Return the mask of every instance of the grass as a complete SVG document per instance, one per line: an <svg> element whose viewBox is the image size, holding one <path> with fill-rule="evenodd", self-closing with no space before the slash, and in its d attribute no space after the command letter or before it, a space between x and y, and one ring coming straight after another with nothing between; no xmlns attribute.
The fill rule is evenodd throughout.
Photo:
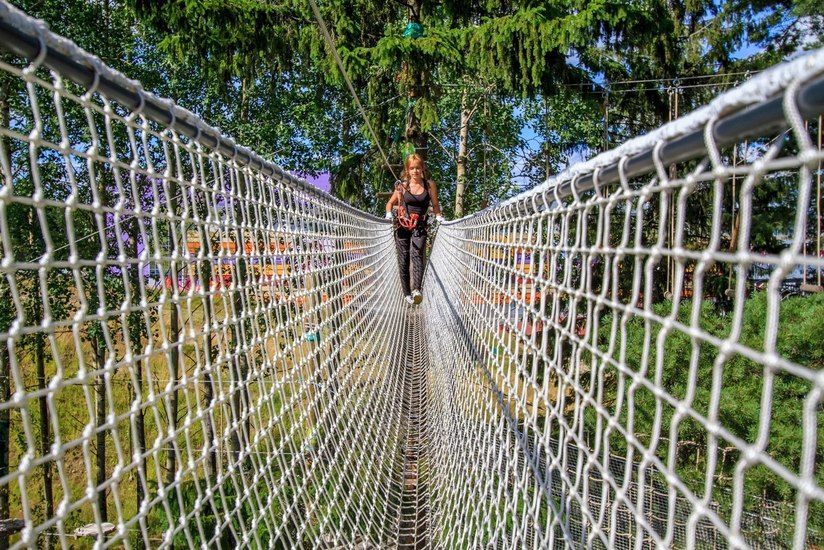
<svg viewBox="0 0 824 550"><path fill-rule="evenodd" d="M96 438L93 434L97 399L95 388L98 378L94 371L91 345L84 341L78 351L71 333L63 332L56 335L46 354L46 377L51 389L48 394L52 437L61 454L52 469L55 508L62 502L77 503L83 500L90 486L96 483ZM153 329L155 350L144 362L143 409L145 421L147 482L156 485L159 477L165 477L170 445L168 438L170 401L176 388L179 404L177 425L181 432L175 440L183 462L202 462L201 450L204 446L204 372L193 365L204 357L204 336L200 334L193 338L186 336L186 328L200 331L204 321L204 309L197 299L184 309L182 324L185 341L180 348L181 375L174 389L170 383L172 376L169 356L162 350L157 323ZM266 357L272 370L252 369L248 384L249 408L255 413L249 418L255 432L266 429L264 414L278 414L285 403L291 402L297 410L308 396L304 393L295 401L293 389L286 381L312 377L313 359L320 352L312 342L298 340L288 354L281 351L292 338L284 330L256 344L258 358ZM131 423L133 400L133 368L124 366L115 370L108 368L106 445L107 449L107 474L111 475L115 468L128 468L133 463L134 427ZM40 413L34 352L29 349L17 356L23 375L24 393L28 399L22 407L11 409L10 473L17 471L27 456L40 458ZM24 480L9 482L11 517L30 517L36 525L45 520L46 512L43 490L44 469L39 465ZM217 350L217 364L213 367L215 396L221 403L212 411L215 431L220 437L219 452L224 453L228 442L226 431L231 421L228 397L230 390L228 367L224 358L230 352L228 334L213 337ZM121 478L126 481L110 488L107 495L110 520L127 521L137 515L137 472L132 467ZM65 514L64 530L70 534L78 527L94 521L92 506L87 502ZM162 532L155 514L149 514L150 532ZM311 423L311 413L305 410L289 418ZM220 320L224 309L220 300L216 300L214 317ZM116 349L117 360L123 357L123 345L119 343ZM284 422L280 429L289 429L289 422ZM79 357L84 358L85 364L82 369ZM268 434L276 440L280 434ZM294 333L295 327L284 327ZM168 308L164 314L168 324Z"/></svg>
<svg viewBox="0 0 824 550"><path fill-rule="evenodd" d="M372 502L366 489L371 480L350 478L348 495L330 489L343 476L359 478L356 455L346 455L347 466L325 481L315 478L321 470L298 458L327 435L318 420L327 407L323 388L329 376L327 361L334 345L329 324L310 338L304 323L310 318L294 304L245 304L245 311L258 311L254 319L244 322L248 338L243 355L251 362L239 388L232 361L238 355L232 343L226 305L219 294L213 302L212 381L216 403L205 415L205 309L199 297L181 303L180 376L174 386L169 348L163 345L162 331L169 332L170 306L165 306L161 319L151 326L151 352L143 360L144 381L141 405L145 420L145 470L149 502L148 513L143 514L151 546L158 545L172 528L174 543L185 545L196 539L207 543L216 529L225 537L244 530L238 522L260 520L258 538L263 547L277 539L285 547L291 546L289 536L316 536L320 527L346 528L372 536L385 529L386 512ZM79 527L95 522L96 483L96 382L91 345L83 340L78 349L71 332L60 332L47 347L45 361L52 439L59 455L42 458L40 447L40 415L35 358L31 349L15 354L23 374L24 406L11 409L10 472L17 472L30 456L39 462L27 475L8 482L11 518L30 518L36 527L46 520L42 462L52 464L54 507L69 506L62 514L62 533L70 535ZM113 362L107 364L107 423L102 428L106 435L106 475L119 481L106 490L108 522L128 524L130 542L139 542L137 487L140 481L135 458L133 361L125 361L119 318L109 322L116 343ZM340 413L360 418L369 415L363 408L374 401L383 377L390 373L385 360L376 362L371 349L362 350L349 343L337 349ZM232 433L239 427L232 424L233 399L241 398L250 443L241 447L251 451L240 470L230 467ZM230 473L221 484L207 471L205 426L208 418L214 423L220 472ZM187 531L179 527L180 510L192 510L207 485L223 489L197 513ZM305 502L288 513L305 532L278 536L273 533L296 494ZM162 497L172 442L178 448L176 468L181 477L171 481L175 490ZM389 337L374 317L356 329L371 343ZM178 396L177 436L169 438L171 398ZM94 538L73 540L73 548L92 547ZM389 472L393 469L372 465L361 475ZM310 493L301 493L301 482L311 473ZM315 506L312 520L301 516L307 506ZM329 302L319 312L325 318L332 314ZM271 486L279 492L266 504ZM37 544L57 541L45 535ZM352 330L356 325L350 322L343 330Z"/></svg>

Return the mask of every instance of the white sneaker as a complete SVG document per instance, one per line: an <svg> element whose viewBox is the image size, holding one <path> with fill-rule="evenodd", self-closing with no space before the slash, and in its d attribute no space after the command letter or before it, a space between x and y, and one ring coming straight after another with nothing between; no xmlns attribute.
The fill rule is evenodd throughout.
<svg viewBox="0 0 824 550"><path fill-rule="evenodd" d="M414 304L413 299L413 297L409 295L407 295L406 297L405 295L405 300L409 305L413 305Z"/></svg>
<svg viewBox="0 0 824 550"><path fill-rule="evenodd" d="M422 296L419 290L413 290L412 295L412 302L416 305L421 303L422 301Z"/></svg>

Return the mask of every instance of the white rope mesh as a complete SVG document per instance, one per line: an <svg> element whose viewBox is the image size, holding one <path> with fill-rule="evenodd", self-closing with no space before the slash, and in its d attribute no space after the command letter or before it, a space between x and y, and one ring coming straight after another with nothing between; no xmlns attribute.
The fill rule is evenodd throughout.
<svg viewBox="0 0 824 550"><path fill-rule="evenodd" d="M430 470L432 539L444 547L591 548L702 547L808 548L824 543L821 378L824 301L818 277L824 258L814 252L816 187L823 154L810 138L815 132L798 113L801 84L824 72L824 53L773 72L735 95L729 94L689 118L572 169L539 189L440 230L425 282L430 360ZM790 128L721 144L716 136L722 113L761 103L751 92L772 86L767 98L787 87L782 104ZM664 160L666 146L698 131L704 146L671 165ZM766 222L782 248L777 254L758 251ZM651 148L651 170L637 170L638 160Z"/></svg>
<svg viewBox="0 0 824 550"><path fill-rule="evenodd" d="M152 96L70 44L0 4L0 42L34 61L3 57L0 73L0 547L72 546L74 537L91 537L99 547L557 547L804 547L824 544L820 456L822 347L791 335L794 325L820 337L823 316L809 313L823 294L781 300L788 291L814 291L824 262L808 249L821 153L811 140L804 84L824 72L822 52L765 76L738 95L724 95L708 109L579 167L504 205L440 228L426 272L423 307L409 308L402 299L390 226L331 198L230 142L186 112ZM733 140L718 138L728 113L763 103L783 92L788 127ZM697 131L705 133L704 147L669 164L669 145ZM782 252L762 254L756 238L764 223L790 228L778 237ZM784 224L757 210L767 191L777 212L794 200ZM638 169L634 159L653 148L651 169ZM5 24L30 37L12 44ZM799 266L807 271L802 287L790 285Z"/></svg>
<svg viewBox="0 0 824 550"><path fill-rule="evenodd" d="M3 324L0 334L5 392L0 400L9 438L9 462L0 479L10 505L3 518L23 519L26 528L9 539L11 547L41 547L57 536L63 539L109 531L98 539L104 545L231 547L351 546L362 541L397 541L403 462L398 429L404 379L398 370L399 338L407 324L400 301L385 299L400 293L389 226L285 175L270 176L127 108L99 92L85 91L38 66L2 62L2 83L8 107L0 126L2 265ZM44 474L53 477L52 511L45 509ZM42 357L45 384L38 386L37 357Z"/></svg>

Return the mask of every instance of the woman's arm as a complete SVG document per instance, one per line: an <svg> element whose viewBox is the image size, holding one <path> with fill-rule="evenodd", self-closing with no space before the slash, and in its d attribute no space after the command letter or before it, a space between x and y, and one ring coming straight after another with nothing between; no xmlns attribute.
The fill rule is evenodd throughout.
<svg viewBox="0 0 824 550"><path fill-rule="evenodd" d="M392 220L393 216L392 210L394 205L397 204L399 199L398 194L398 189L396 188L386 205L386 209L385 218L388 220Z"/></svg>
<svg viewBox="0 0 824 550"><path fill-rule="evenodd" d="M398 192L397 187L392 194L389 200L386 205L386 212L391 212L394 206L394 205L398 203Z"/></svg>

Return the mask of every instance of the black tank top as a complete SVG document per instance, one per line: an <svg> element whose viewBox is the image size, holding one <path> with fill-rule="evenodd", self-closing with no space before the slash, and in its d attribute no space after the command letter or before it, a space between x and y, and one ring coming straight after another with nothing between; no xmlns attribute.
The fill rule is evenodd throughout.
<svg viewBox="0 0 824 550"><path fill-rule="evenodd" d="M406 205L407 210L409 214L417 213L421 218L428 210L430 202L430 197L428 191L429 182L424 180L424 191L419 195L412 194L409 189L404 186L404 190L403 199Z"/></svg>

